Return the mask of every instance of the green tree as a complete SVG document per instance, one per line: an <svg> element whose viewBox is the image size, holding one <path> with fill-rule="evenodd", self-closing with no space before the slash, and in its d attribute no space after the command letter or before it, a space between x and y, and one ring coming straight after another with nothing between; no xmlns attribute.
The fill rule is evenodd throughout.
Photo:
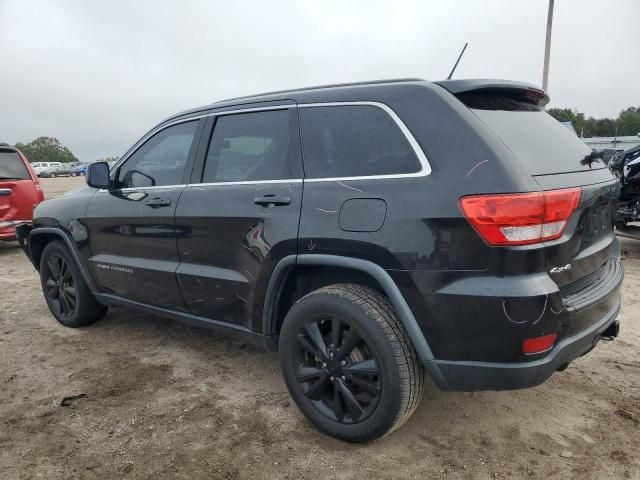
<svg viewBox="0 0 640 480"><path fill-rule="evenodd" d="M617 120L618 128L618 135L632 136L640 133L640 107L630 107L620 112Z"/></svg>
<svg viewBox="0 0 640 480"><path fill-rule="evenodd" d="M568 108L550 108L546 111L559 121L571 121L577 133L581 136L586 138L593 137L603 137L622 136L634 136L640 133L640 107L630 107L618 113L620 114L615 118L597 118L591 117L585 118L584 114Z"/></svg>
<svg viewBox="0 0 640 480"><path fill-rule="evenodd" d="M74 162L78 161L69 148L61 144L58 139L51 137L39 137L34 140L26 144L20 143L16 143L15 147L24 153L30 162L37 162L46 161L50 162L55 161L65 163Z"/></svg>

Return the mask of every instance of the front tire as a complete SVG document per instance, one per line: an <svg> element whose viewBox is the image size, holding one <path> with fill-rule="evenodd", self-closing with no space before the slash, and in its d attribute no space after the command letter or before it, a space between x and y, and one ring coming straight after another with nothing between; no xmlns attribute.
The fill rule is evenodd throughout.
<svg viewBox="0 0 640 480"><path fill-rule="evenodd" d="M424 371L406 332L388 299L376 290L355 284L338 284L319 289L300 299L287 314L282 327L279 346L281 367L289 392L300 409L319 429L332 436L351 442L363 442L373 440L391 432L400 426L408 419L420 402L424 387Z"/></svg>
<svg viewBox="0 0 640 480"><path fill-rule="evenodd" d="M59 241L53 241L46 245L40 260L40 273L42 290L49 309L56 319L65 326L74 328L89 325L100 319L105 315L107 308L99 303L92 294L72 256L63 242Z"/></svg>

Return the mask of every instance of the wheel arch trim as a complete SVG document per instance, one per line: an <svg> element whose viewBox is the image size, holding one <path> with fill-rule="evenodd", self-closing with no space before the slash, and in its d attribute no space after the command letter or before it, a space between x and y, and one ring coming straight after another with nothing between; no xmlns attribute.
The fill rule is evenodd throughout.
<svg viewBox="0 0 640 480"><path fill-rule="evenodd" d="M363 272L369 275L378 282L389 299L408 334L419 357L422 362L432 362L434 358L432 351L410 308L396 284L389 274L380 266L370 261L356 258L322 254L305 254L297 256L293 255L285 257L278 263L274 269L267 288L263 316L263 334L275 334L275 312L274 308L281 293L281 289L287 277L288 270L294 265L314 265L347 268Z"/></svg>
<svg viewBox="0 0 640 480"><path fill-rule="evenodd" d="M29 257L37 270L39 270L39 265L37 265L32 250L32 238L46 234L57 236L65 242L75 262L90 290L94 294L97 292L96 285L92 276L87 271L80 258L77 248L66 233L62 229L53 227L36 227L29 233L28 242Z"/></svg>

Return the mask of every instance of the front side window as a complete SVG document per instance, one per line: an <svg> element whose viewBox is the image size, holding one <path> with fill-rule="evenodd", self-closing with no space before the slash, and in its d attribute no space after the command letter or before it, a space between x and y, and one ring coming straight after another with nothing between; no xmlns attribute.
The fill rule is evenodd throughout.
<svg viewBox="0 0 640 480"><path fill-rule="evenodd" d="M288 110L268 111L222 115L217 118L209 146L202 181L206 183L255 181L289 179L299 176L296 166L294 149L291 144L290 114Z"/></svg>
<svg viewBox="0 0 640 480"><path fill-rule="evenodd" d="M162 130L148 140L129 157L119 169L117 177L117 188L135 188L155 186L177 185L181 183L188 157L197 129L198 121L194 120L169 127Z"/></svg>
<svg viewBox="0 0 640 480"><path fill-rule="evenodd" d="M421 165L414 151L404 134L393 119L381 108L368 105L344 105L340 106L314 106L300 109L302 139L306 178L332 178L414 173L420 171Z"/></svg>

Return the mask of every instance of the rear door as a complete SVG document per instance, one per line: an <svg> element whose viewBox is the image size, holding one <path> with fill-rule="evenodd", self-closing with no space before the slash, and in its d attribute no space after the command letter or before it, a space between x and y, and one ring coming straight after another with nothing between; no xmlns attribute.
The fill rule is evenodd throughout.
<svg viewBox="0 0 640 480"><path fill-rule="evenodd" d="M202 157L197 163L191 183L182 194L176 212L177 229L185 233L177 238L180 263L177 273L183 297L190 311L197 315L255 330L260 330L265 290L274 267L281 258L295 254L302 195L302 166L295 105L266 106L245 111L218 111L210 121L212 125L202 139Z"/></svg>
<svg viewBox="0 0 640 480"><path fill-rule="evenodd" d="M102 291L146 304L175 309L185 309L175 275L179 260L177 251L174 213L191 168L203 120L191 119L161 127L146 139L112 174L113 187L108 191L99 191L92 197L87 210L86 221L88 225L92 264L99 287Z"/></svg>
<svg viewBox="0 0 640 480"><path fill-rule="evenodd" d="M36 189L30 173L19 154L13 149L4 149L0 146L0 234L4 228L12 228L18 222L31 220L34 207L38 202Z"/></svg>
<svg viewBox="0 0 640 480"><path fill-rule="evenodd" d="M561 288L602 271L612 255L617 255L618 246L615 239L614 228L618 191L618 181L602 161L589 162L586 158L592 151L576 134L562 125L544 111L526 102L498 95L479 95L474 98L469 96L466 102L480 119L501 139L538 183L543 191L581 186L581 200L579 206L570 219L563 236L556 241L548 242L545 252L547 270L553 279Z"/></svg>

